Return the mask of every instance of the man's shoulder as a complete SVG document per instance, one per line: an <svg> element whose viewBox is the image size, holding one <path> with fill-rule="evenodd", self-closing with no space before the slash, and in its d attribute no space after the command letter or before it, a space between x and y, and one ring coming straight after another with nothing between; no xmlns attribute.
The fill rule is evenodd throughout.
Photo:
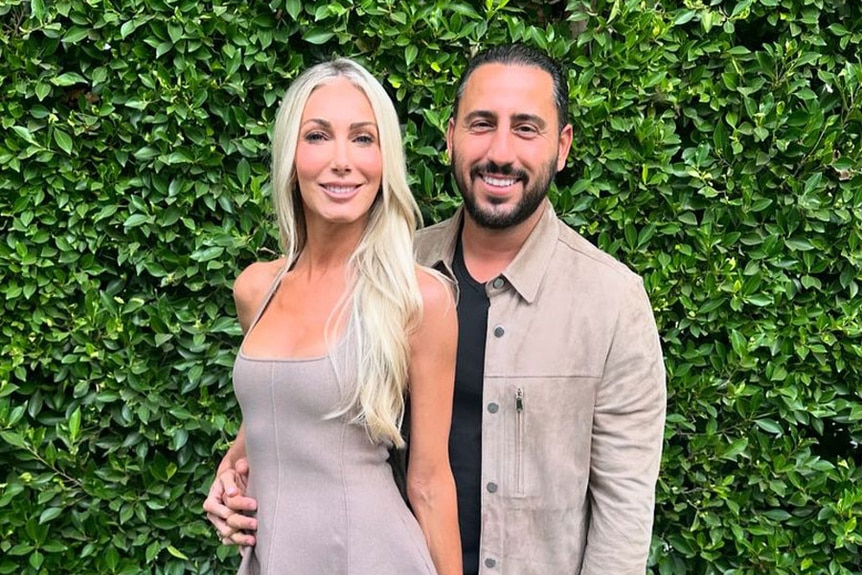
<svg viewBox="0 0 862 575"><path fill-rule="evenodd" d="M441 238L451 236L455 218L454 216L431 225L417 230L416 235L416 243L421 242L426 243L430 241L430 238Z"/></svg>
<svg viewBox="0 0 862 575"><path fill-rule="evenodd" d="M567 260L566 255L570 256L570 265L577 267L594 278L603 278L607 281L618 282L624 285L631 284L640 284L641 280L640 276L623 263L610 254L596 246L561 220L559 220L559 232L558 241L561 258L556 258L556 263L564 264Z"/></svg>
<svg viewBox="0 0 862 575"><path fill-rule="evenodd" d="M440 258L445 257L445 247L451 243L458 228L455 216L424 228L418 230L415 237L414 244L414 249L418 261L426 265L431 265L436 262L429 261L429 259Z"/></svg>

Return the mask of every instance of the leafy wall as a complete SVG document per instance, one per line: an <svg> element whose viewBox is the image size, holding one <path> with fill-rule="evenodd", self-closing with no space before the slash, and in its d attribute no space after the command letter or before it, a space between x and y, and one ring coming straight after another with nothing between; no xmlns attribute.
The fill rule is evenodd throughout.
<svg viewBox="0 0 862 575"><path fill-rule="evenodd" d="M538 45L569 64L575 142L570 164L551 193L557 209L572 226L645 276L664 342L669 378L669 414L650 567L653 574L862 574L862 382L859 284L862 280L862 9L856 0L574 0L550 3L347 0L324 1L6 0L0 6L0 435L0 573L232 573L235 551L219 546L200 509L213 469L239 423L229 375L239 336L229 290L239 269L256 259L274 257L277 248L268 200L268 131L280 97L298 70L334 55L354 56L389 87L402 117L414 190L429 222L447 216L458 202L449 178L442 137L456 78L472 50L512 39Z"/></svg>

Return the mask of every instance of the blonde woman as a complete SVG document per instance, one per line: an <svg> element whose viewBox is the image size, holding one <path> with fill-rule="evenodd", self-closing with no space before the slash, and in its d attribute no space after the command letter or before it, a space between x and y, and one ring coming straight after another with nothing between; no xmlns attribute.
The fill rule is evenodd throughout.
<svg viewBox="0 0 862 575"><path fill-rule="evenodd" d="M291 84L279 111L273 137L273 194L284 258L250 265L235 281L234 296L244 338L234 369L234 387L244 415L240 434L222 464L247 456L251 470L249 492L258 499L256 543L243 557L241 574L345 574L366 575L461 574L461 561L454 482L448 460L448 432L450 427L457 329L455 307L449 286L431 271L415 265L411 248L419 211L408 187L397 115L384 89L365 69L350 60L341 59L311 67ZM415 517L400 496L387 462L388 448L404 444L399 432L406 392L410 398L410 462L407 474L407 492Z"/></svg>

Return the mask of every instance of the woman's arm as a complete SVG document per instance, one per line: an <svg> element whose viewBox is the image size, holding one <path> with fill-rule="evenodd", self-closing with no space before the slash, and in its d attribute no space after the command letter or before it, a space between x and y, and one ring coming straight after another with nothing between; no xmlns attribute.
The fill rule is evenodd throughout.
<svg viewBox="0 0 862 575"><path fill-rule="evenodd" d="M245 546L254 545L255 541L253 534L257 527L257 520L241 512L256 510L256 501L252 498L244 496L249 472L246 456L244 423L240 428L236 438L222 459L203 505L209 520L219 533L223 543ZM248 333L255 314L268 290L284 263L283 258L275 261L254 263L243 270L234 283L233 293L237 315L243 334Z"/></svg>
<svg viewBox="0 0 862 575"><path fill-rule="evenodd" d="M407 473L407 495L426 539L433 560L439 575L462 575L462 564L455 484L448 457L448 441L451 422L457 340L457 317L453 295L448 285L427 271L419 270L418 277L423 299L423 314L421 323L411 335L410 341L411 351L409 368L411 412L410 431L410 456Z"/></svg>

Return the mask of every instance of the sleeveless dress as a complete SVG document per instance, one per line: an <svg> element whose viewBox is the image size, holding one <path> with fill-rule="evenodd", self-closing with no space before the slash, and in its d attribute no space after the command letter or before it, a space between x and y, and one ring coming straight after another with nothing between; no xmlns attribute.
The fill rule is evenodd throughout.
<svg viewBox="0 0 862 575"><path fill-rule="evenodd" d="M389 445L373 442L362 425L350 422L351 414L334 418L328 416L342 405L342 399L356 384L353 368L357 343L351 326L327 356L296 359L262 359L246 356L241 346L233 371L234 389L242 410L250 469L248 493L258 500L256 546L242 559L239 575L436 575L421 528L399 494L387 461ZM274 282L248 331L252 330L280 284L283 271Z"/></svg>

